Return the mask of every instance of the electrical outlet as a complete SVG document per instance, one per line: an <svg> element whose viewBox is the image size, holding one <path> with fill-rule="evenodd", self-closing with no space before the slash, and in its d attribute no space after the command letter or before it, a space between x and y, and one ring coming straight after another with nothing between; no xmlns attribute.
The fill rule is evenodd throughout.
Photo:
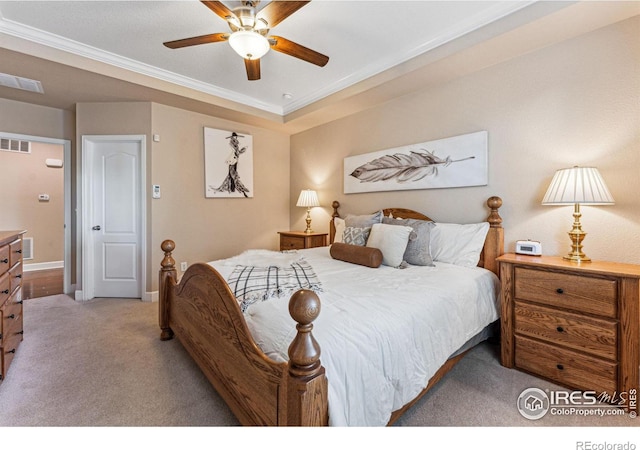
<svg viewBox="0 0 640 450"><path fill-rule="evenodd" d="M180 268L183 272L187 270L188 265L187 262L181 262L180 264Z"/></svg>

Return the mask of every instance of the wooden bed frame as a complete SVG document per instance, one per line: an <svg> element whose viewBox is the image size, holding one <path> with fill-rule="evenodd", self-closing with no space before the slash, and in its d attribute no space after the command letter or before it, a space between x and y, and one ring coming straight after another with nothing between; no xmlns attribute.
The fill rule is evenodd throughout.
<svg viewBox="0 0 640 450"><path fill-rule="evenodd" d="M295 426L328 426L327 380L320 359L320 348L312 334L313 322L319 315L321 306L319 298L311 290L299 290L290 297L289 310L297 329L297 334L289 346L289 363L275 362L263 353L252 338L237 301L225 281L215 269L205 263L192 264L178 283L172 251L176 248L173 241L165 240L161 246L164 254L159 275L159 322L161 330L161 340L168 340L176 336L239 420L244 425ZM504 253L502 220L498 211L503 202L498 196L486 200L491 212L487 220L490 224L479 265L498 274L496 258ZM463 357L464 352L446 362L431 379L427 387L412 401L391 415L390 425L417 401ZM411 210L393 208L384 210L385 215L392 213L394 217L428 219L425 215ZM334 202L333 218L338 216L339 202ZM331 243L335 234L331 219Z"/></svg>

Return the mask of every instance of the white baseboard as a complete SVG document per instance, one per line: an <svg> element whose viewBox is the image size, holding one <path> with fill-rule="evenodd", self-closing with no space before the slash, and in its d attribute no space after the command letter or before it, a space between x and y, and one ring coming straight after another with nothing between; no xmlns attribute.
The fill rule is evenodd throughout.
<svg viewBox="0 0 640 450"><path fill-rule="evenodd" d="M23 264L23 271L26 272L41 270L53 269L60 268L64 268L64 261L50 261L52 262L47 262L27 264Z"/></svg>
<svg viewBox="0 0 640 450"><path fill-rule="evenodd" d="M153 291L151 292L146 292L143 294L142 301L149 302L157 302L159 299L159 295L158 291Z"/></svg>

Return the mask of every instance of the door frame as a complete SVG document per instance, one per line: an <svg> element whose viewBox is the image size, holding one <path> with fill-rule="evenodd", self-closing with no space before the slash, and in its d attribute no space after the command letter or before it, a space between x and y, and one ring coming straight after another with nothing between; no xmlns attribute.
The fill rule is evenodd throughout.
<svg viewBox="0 0 640 450"><path fill-rule="evenodd" d="M93 201L90 191L90 180L91 170L89 162L91 161L89 154L92 144L103 142L134 141L140 145L139 181L140 179L139 200L140 210L138 211L140 222L140 256L139 260L140 280L140 299L145 300L146 285L147 229L146 186L146 135L82 135L82 158L81 171L78 178L81 185L79 191L82 192L81 207L82 214L78 216L78 229L83 231L79 234L81 240L82 258L82 290L76 290L75 300L89 300L94 298L93 269L93 235L88 228L90 223L90 213Z"/></svg>
<svg viewBox="0 0 640 450"><path fill-rule="evenodd" d="M71 174L72 170L71 163L71 140L10 133L0 131L0 137L4 138L34 142L58 145L63 145L63 163L64 193L64 251L63 262L64 266L63 271L63 292L66 294L72 294L76 286L71 286L71 227L72 223L71 206Z"/></svg>

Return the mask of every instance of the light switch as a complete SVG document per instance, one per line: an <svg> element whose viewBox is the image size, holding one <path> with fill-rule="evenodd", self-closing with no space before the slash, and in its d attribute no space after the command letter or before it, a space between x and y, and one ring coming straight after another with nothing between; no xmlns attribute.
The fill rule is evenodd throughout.
<svg viewBox="0 0 640 450"><path fill-rule="evenodd" d="M161 198L161 194L160 187L159 185L153 185L152 194L152 198L157 199Z"/></svg>
<svg viewBox="0 0 640 450"><path fill-rule="evenodd" d="M47 202L51 199L50 198L49 194L39 194L38 196L38 200L43 202Z"/></svg>

